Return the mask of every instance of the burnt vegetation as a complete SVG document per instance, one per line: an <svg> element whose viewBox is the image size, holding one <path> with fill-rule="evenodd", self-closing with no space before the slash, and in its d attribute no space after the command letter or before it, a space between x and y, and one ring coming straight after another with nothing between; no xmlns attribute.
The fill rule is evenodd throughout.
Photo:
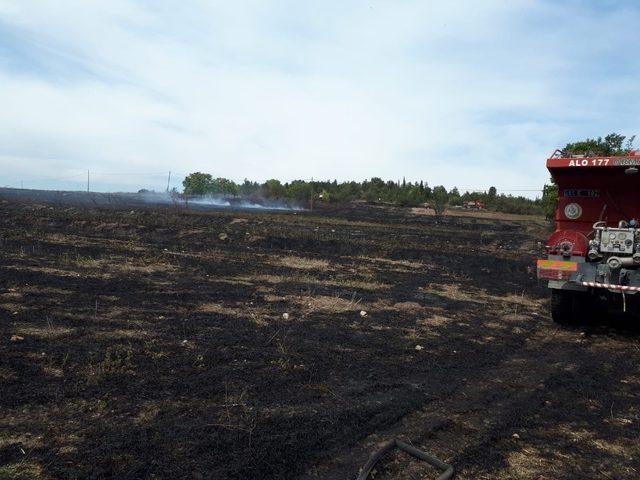
<svg viewBox="0 0 640 480"><path fill-rule="evenodd" d="M542 219L486 216L430 216L388 206L361 205L326 210L322 214L231 211L189 211L166 208L98 208L3 202L0 206L0 479L116 478L121 479L182 478L352 479L380 442L399 436L455 465L461 478L638 478L640 419L638 410L640 347L635 331L595 325L583 330L559 329L546 314L546 289L538 284L530 268L548 228ZM379 467L380 478L408 478L422 467L394 457Z"/></svg>

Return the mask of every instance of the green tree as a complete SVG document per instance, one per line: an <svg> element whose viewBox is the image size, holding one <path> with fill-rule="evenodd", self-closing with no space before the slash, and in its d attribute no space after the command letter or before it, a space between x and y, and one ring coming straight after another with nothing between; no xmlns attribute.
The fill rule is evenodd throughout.
<svg viewBox="0 0 640 480"><path fill-rule="evenodd" d="M260 185L256 182L249 181L248 179L244 179L244 181L238 188L240 194L246 196L251 196L260 192L261 190Z"/></svg>
<svg viewBox="0 0 640 480"><path fill-rule="evenodd" d="M380 177L374 177L369 180L363 183L362 189L364 193L364 199L368 201L377 201L383 198L386 186L386 184Z"/></svg>
<svg viewBox="0 0 640 480"><path fill-rule="evenodd" d="M563 150L563 155L577 155L600 156L626 155L632 151L635 139L635 135L628 138L622 134L612 133L602 138L601 136L596 139L588 139L572 143L567 143Z"/></svg>
<svg viewBox="0 0 640 480"><path fill-rule="evenodd" d="M440 185L433 188L432 196L433 200L433 207L436 215L439 216L443 214L446 207L448 200L448 195L447 191L445 187Z"/></svg>
<svg viewBox="0 0 640 480"><path fill-rule="evenodd" d="M209 193L211 186L213 180L211 175L204 173L200 172L196 172L188 175L183 181L184 193L191 195L203 195Z"/></svg>
<svg viewBox="0 0 640 480"><path fill-rule="evenodd" d="M545 216L548 220L552 220L555 218L555 214L557 206L558 192L558 188L552 178L550 185L545 184L543 188L543 193L541 203L543 212Z"/></svg>
<svg viewBox="0 0 640 480"><path fill-rule="evenodd" d="M298 201L305 202L310 202L312 198L313 194L313 188L311 184L302 180L295 180L285 186L286 193L286 197L291 198Z"/></svg>
<svg viewBox="0 0 640 480"><path fill-rule="evenodd" d="M377 177L361 182L314 181L296 180L284 185L276 179L269 180L263 184L246 180L240 185L236 185L233 181L222 178L213 179L209 174L196 172L189 175L183 183L186 194L207 194L242 195L247 198L262 196L269 198L286 199L294 200L301 204L311 204L316 195L322 192L324 201L334 203L344 203L359 199L370 201L382 201L403 206L416 206L428 201L434 205L438 214L442 214L446 205L454 205L468 200L484 201L489 208L508 213L539 214L543 212L543 204L547 204L553 191L548 189L544 198L532 200L527 198L498 195L495 187L491 187L488 192L465 192L462 196L456 187L448 193L442 185L432 189L426 181L413 182L404 180L400 181L385 181ZM552 217L555 206L554 200L549 205ZM620 139L609 139L609 143L620 144Z"/></svg>
<svg viewBox="0 0 640 480"><path fill-rule="evenodd" d="M462 200L461 196L457 187L454 187L448 194L448 203L451 205L455 205L457 206L462 205Z"/></svg>
<svg viewBox="0 0 640 480"><path fill-rule="evenodd" d="M419 185L412 185L410 182L405 188L401 190L398 196L397 203L402 206L410 206L412 207L417 206L424 202L424 188L421 192Z"/></svg>
<svg viewBox="0 0 640 480"><path fill-rule="evenodd" d="M215 194L233 195L237 195L239 191L239 188L237 184L231 180L224 178L219 177L211 181L210 184L208 193Z"/></svg>
<svg viewBox="0 0 640 480"><path fill-rule="evenodd" d="M427 182L424 182L424 189L423 193L424 197L424 200L428 200L431 199L432 195L432 189L428 184Z"/></svg>
<svg viewBox="0 0 640 480"><path fill-rule="evenodd" d="M283 198L285 194L285 188L279 180L275 179L268 179L263 186L265 195L267 198L276 199Z"/></svg>

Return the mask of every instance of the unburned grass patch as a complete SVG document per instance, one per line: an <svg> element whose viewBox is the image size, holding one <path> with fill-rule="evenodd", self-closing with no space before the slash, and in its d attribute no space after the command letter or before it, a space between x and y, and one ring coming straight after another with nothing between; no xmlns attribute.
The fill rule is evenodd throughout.
<svg viewBox="0 0 640 480"><path fill-rule="evenodd" d="M327 260L301 257L291 255L287 256L275 258L273 263L278 266L302 270L309 270L324 271L329 269L329 263Z"/></svg>

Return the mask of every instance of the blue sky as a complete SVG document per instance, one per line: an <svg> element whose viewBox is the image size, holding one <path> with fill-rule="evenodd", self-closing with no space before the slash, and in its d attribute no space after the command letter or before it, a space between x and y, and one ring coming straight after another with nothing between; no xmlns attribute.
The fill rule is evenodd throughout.
<svg viewBox="0 0 640 480"><path fill-rule="evenodd" d="M640 133L640 60L638 56L640 9L638 2L534 1L462 1L440 2L422 0L284 1L58 1L0 0L0 184L36 188L84 188L87 169L92 172L92 187L98 190L163 189L169 169L178 185L182 175L197 170L235 179L361 179L378 176L388 179L426 180L429 184L474 189L524 190L539 188L548 178L543 162L550 152L572 140L618 132L628 135Z"/></svg>

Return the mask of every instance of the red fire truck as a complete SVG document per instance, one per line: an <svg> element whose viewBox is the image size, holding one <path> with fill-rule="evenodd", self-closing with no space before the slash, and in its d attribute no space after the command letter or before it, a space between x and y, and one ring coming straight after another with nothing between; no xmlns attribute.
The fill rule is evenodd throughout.
<svg viewBox="0 0 640 480"><path fill-rule="evenodd" d="M583 321L601 306L627 311L637 310L640 303L640 235L640 176L640 153L634 151L626 156L572 156L556 151L547 161L547 166L558 187L558 201L556 213L556 230L549 239L546 246L547 259L537 260L537 278L548 280L548 285L551 290L551 311L553 320L560 323L577 323Z"/></svg>
<svg viewBox="0 0 640 480"><path fill-rule="evenodd" d="M470 201L465 201L463 202L463 206L465 209L484 210L486 209L486 206L484 202L477 200L474 200Z"/></svg>

